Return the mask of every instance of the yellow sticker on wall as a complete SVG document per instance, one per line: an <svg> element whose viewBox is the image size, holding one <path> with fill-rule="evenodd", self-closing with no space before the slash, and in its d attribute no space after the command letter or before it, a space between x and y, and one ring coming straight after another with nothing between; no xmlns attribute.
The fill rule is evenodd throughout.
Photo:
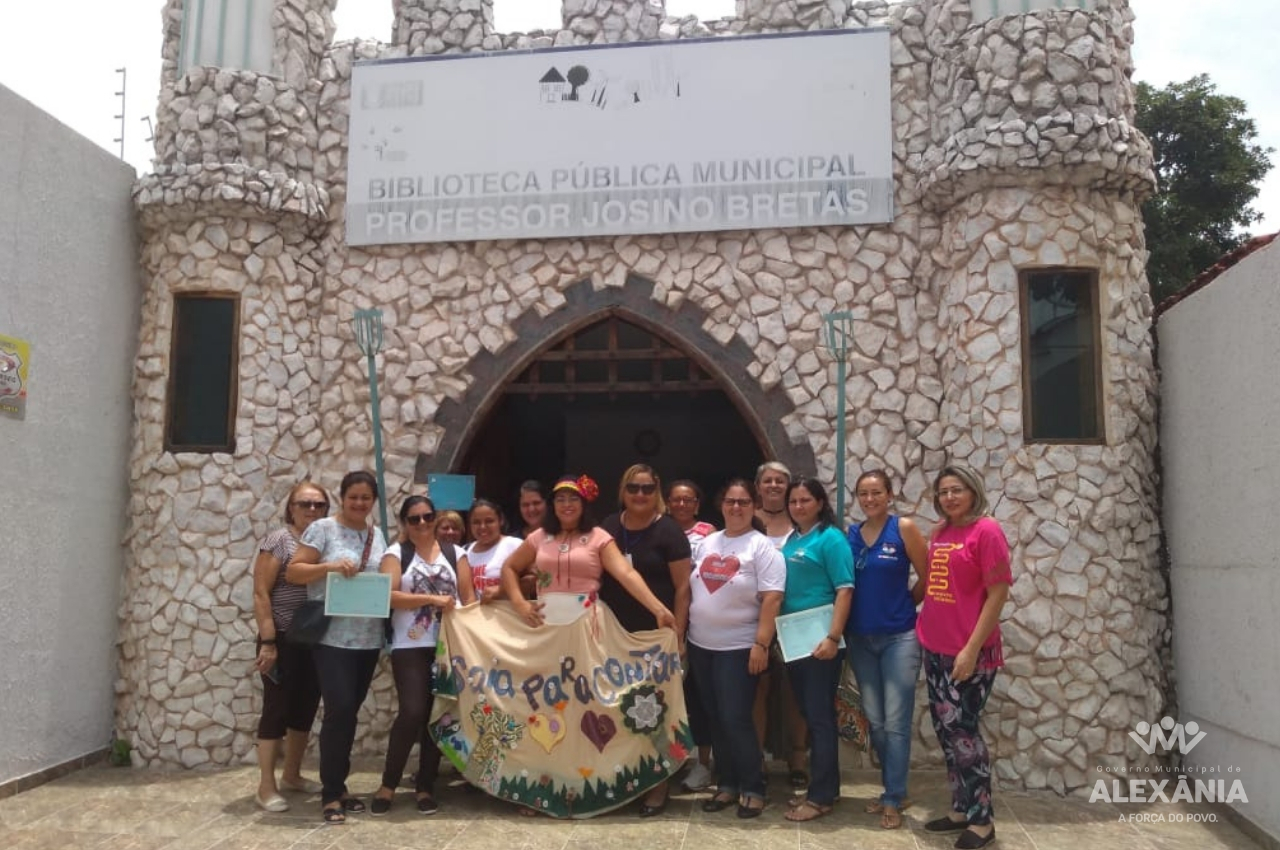
<svg viewBox="0 0 1280 850"><path fill-rule="evenodd" d="M28 342L16 338L0 335L0 413L18 419L24 419L27 392L30 355L30 346Z"/></svg>

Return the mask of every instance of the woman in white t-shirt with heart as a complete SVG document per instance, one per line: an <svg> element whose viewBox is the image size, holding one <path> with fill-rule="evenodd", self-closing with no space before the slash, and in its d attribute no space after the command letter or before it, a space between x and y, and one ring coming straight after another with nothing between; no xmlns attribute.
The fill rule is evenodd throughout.
<svg viewBox="0 0 1280 850"><path fill-rule="evenodd" d="M458 570L461 576L469 570L476 596L482 604L491 602L500 597L502 564L523 543L522 539L505 535L505 519L502 509L494 502L484 498L475 500L469 512L470 531L473 541L464 551L465 564Z"/></svg>
<svg viewBox="0 0 1280 850"><path fill-rule="evenodd" d="M699 546L691 580L692 592L688 638L689 661L708 715L713 718L712 744L717 777L717 793L701 806L706 812L717 812L737 803L738 818L755 818L765 807L763 756L751 714L758 677L767 669L769 649L775 634L775 619L781 606L786 580L785 560L761 530L753 511L757 496L752 483L738 478L726 485L719 502L726 528L707 536Z"/></svg>

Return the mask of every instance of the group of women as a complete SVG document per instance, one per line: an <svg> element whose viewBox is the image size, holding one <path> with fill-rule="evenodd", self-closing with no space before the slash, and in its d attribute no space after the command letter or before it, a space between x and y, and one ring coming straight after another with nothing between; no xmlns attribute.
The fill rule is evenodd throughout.
<svg viewBox="0 0 1280 850"><path fill-rule="evenodd" d="M334 617L320 643L308 650L289 644L290 606L323 596L325 575L379 570L392 576L391 660L399 702L381 781L368 807L374 815L388 812L414 742L420 744L415 799L419 812L432 814L439 753L426 730L432 702L431 672L441 616L455 606L505 598L531 627L543 625L541 593L597 593L628 631L671 627L687 653L687 696L695 741L708 746L690 776L714 762L715 792L701 806L708 813L734 807L739 818L756 818L765 807L763 677L785 675L798 717L787 726L793 776L807 787L787 805L786 819L807 822L829 814L839 795L836 693L846 655L859 686L882 776L883 793L865 806L888 829L900 827L905 807L916 680L924 666L932 721L946 760L952 795L950 812L923 825L928 832L960 832L957 848L982 847L994 840L989 756L977 722L1002 661L998 619L1011 582L1009 549L976 473L962 466L946 466L934 481L933 502L940 519L927 537L910 519L893 514L893 483L882 469L861 474L854 489L865 519L843 533L822 483L767 462L753 480L733 479L716 498L723 529L699 520L701 494L693 481L676 481L665 494L655 469L639 463L625 471L618 489L619 510L598 522L592 508L600 489L587 475L562 478L545 497L537 482L527 482L519 493L523 538L505 535L502 508L481 498L468 513L471 542L463 551L442 530L442 518L426 496L409 496L399 510L401 541L388 547L368 519L378 492L372 475L355 471L342 480L340 510L331 517L323 489L304 481L289 494L285 527L265 539L255 567L255 598L264 689L258 804L274 812L288 807L278 788L320 792L325 822L338 823L366 806L346 788L358 709L365 697L385 639L382 621ZM829 610L826 632L813 647L780 666L776 640L779 615ZM299 766L319 697L326 703L320 738L320 787L300 777ZM649 790L639 806L642 818L663 812L669 795L665 783ZM273 770L281 738L285 741L284 773L277 786Z"/></svg>

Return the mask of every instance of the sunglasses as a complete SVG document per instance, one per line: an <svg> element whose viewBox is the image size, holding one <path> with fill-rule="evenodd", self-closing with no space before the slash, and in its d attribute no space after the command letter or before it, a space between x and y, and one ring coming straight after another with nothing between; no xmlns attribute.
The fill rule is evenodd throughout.
<svg viewBox="0 0 1280 850"><path fill-rule="evenodd" d="M721 503L726 507L748 507L753 504L753 500L749 498L724 498Z"/></svg>
<svg viewBox="0 0 1280 850"><path fill-rule="evenodd" d="M324 501L305 501L299 500L292 503L293 506L308 510L323 510L328 508L328 503Z"/></svg>
<svg viewBox="0 0 1280 850"><path fill-rule="evenodd" d="M626 483L625 488L626 493L634 495L637 494L651 495L655 493L657 489L657 485L653 483Z"/></svg>
<svg viewBox="0 0 1280 850"><path fill-rule="evenodd" d="M435 512L420 514L406 516L406 520L409 525L416 526L433 522L436 517Z"/></svg>

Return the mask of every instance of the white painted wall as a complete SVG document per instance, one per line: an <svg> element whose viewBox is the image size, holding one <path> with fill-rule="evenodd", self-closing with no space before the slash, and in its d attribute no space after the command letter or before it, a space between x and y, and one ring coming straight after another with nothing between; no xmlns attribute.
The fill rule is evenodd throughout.
<svg viewBox="0 0 1280 850"><path fill-rule="evenodd" d="M130 196L134 170L0 85L0 332L32 343L29 394L25 421L0 417L0 642L0 783L29 774L106 747L113 731L117 614L121 579L132 405L131 380L140 305L137 247Z"/></svg>
<svg viewBox="0 0 1280 850"><path fill-rule="evenodd" d="M1162 391L1161 434L1164 465L1164 521L1171 552L1174 648L1181 722L1196 721L1207 735L1186 758L1187 765L1238 770L1208 777L1241 780L1250 802L1236 805L1249 819L1275 836L1280 836L1280 734L1275 711L1280 702L1280 576L1274 534L1280 479L1280 336L1275 329L1280 310L1280 244L1279 240L1249 256L1204 288L1169 309L1158 322Z"/></svg>

